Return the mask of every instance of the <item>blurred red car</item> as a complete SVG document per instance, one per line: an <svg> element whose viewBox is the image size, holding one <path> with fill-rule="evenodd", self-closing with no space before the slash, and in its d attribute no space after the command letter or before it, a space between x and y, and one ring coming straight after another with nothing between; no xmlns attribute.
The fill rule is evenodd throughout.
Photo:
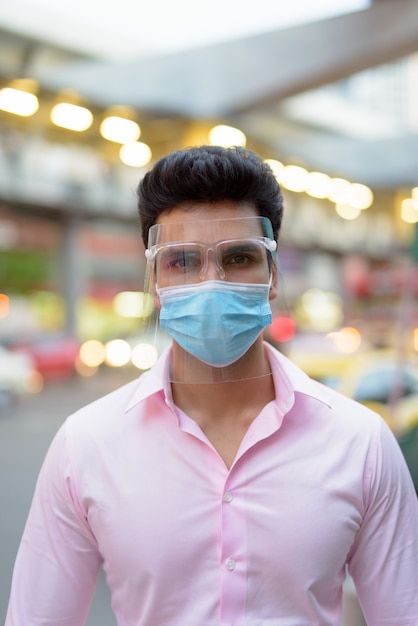
<svg viewBox="0 0 418 626"><path fill-rule="evenodd" d="M76 361L78 357L81 343L76 338L65 335L45 335L34 338L18 340L9 344L9 348L14 351L25 352L31 356L37 371L40 372L45 380L65 379L75 374L76 370Z"/></svg>

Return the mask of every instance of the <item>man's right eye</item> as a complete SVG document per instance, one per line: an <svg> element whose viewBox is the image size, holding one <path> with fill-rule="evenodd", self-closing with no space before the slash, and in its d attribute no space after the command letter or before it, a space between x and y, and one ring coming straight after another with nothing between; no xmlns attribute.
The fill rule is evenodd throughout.
<svg viewBox="0 0 418 626"><path fill-rule="evenodd" d="M173 270L189 270L193 269L200 268L201 264L201 256L198 251L192 250L179 250L171 253L169 257L166 260L165 264L168 269Z"/></svg>

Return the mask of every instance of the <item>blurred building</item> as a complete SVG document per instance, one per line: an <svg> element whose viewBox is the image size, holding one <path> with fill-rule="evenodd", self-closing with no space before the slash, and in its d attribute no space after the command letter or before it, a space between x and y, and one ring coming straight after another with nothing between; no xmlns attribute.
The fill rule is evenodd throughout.
<svg viewBox="0 0 418 626"><path fill-rule="evenodd" d="M411 346L418 323L416 250L418 213L418 8L417 0L353 2L353 8L330 16L310 16L296 24L275 26L273 16L270 25L213 42L204 39L175 50L140 50L126 20L126 29L103 36L100 15L91 20L87 40L81 38L82 15L70 17L75 28L70 39L59 28L70 16L58 16L57 27L35 32L22 21L14 28L8 12L0 13L0 287L12 304L0 319L0 340L22 332L65 331L87 340L93 333L100 339L134 330L111 314L113 297L122 291L139 291L143 288L144 256L136 214L135 188L152 162L170 150L203 143L244 142L271 162L284 189L286 212L279 253L284 278L278 312L293 310L300 332L332 331L344 324L354 326L372 343L396 344L400 325L410 331L405 341ZM322 294L321 307L303 312L302 297L312 287ZM240 132L231 139L213 133L213 129ZM119 118L119 128L109 128L109 118ZM191 30L203 21L189 15ZM39 294L52 294L39 308Z"/></svg>

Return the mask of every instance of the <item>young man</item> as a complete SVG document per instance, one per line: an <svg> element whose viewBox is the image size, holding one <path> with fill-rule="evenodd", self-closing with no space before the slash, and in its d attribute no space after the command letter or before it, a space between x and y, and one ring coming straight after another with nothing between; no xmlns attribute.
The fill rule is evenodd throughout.
<svg viewBox="0 0 418 626"><path fill-rule="evenodd" d="M7 626L42 625L81 626L86 620L99 566L103 566L112 595L112 606L119 626L340 626L342 589L347 569L354 580L368 626L416 626L418 622L418 516L415 490L396 442L380 416L312 380L262 339L262 330L272 320L269 303L278 292L275 253L282 212L282 200L278 184L268 166L252 152L238 148L200 147L174 153L158 161L139 186L139 211L148 261L148 281L162 328L173 337L172 345L152 370L135 381L71 415L55 437L42 468L14 572Z"/></svg>

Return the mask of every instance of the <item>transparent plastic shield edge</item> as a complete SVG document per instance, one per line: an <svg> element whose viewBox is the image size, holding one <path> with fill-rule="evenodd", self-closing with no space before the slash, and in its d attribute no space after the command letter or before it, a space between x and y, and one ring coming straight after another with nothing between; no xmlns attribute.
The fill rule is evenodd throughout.
<svg viewBox="0 0 418 626"><path fill-rule="evenodd" d="M270 300L277 282L276 247L270 222L266 217L250 217L201 221L197 220L157 224L151 227L149 235L145 289L153 300L155 309L149 320L147 335L161 345L161 336L172 338L172 359L170 369L171 382L205 384L238 381L267 375L262 344L263 330L272 322Z"/></svg>

